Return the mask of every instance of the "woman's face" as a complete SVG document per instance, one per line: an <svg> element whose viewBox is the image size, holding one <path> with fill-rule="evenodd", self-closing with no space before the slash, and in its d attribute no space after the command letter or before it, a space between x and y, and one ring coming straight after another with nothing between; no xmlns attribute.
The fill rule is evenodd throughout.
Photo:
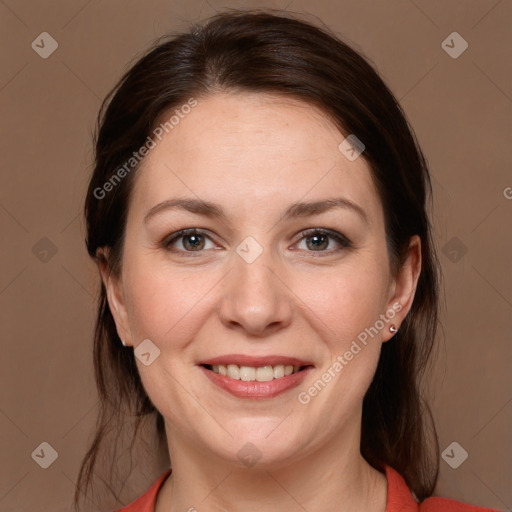
<svg viewBox="0 0 512 512"><path fill-rule="evenodd" d="M201 454L243 464L259 459L260 464L288 463L329 445L349 439L357 451L362 401L374 375L382 343L390 338L389 325L399 326L412 302L419 262L402 278L394 279L390 273L382 208L364 158L348 159L338 147L345 138L319 111L304 103L267 95L221 93L202 99L152 148L138 171L128 213L121 279L106 280L110 303L121 338L136 348L145 340L135 355L140 375L150 399L165 419L169 444L193 446ZM165 206L165 201L186 200L189 208ZM282 376L286 366L307 367L296 374ZM176 235L182 229L198 229L200 234ZM323 202L336 199L328 208ZM235 375L239 366L242 380Z"/></svg>

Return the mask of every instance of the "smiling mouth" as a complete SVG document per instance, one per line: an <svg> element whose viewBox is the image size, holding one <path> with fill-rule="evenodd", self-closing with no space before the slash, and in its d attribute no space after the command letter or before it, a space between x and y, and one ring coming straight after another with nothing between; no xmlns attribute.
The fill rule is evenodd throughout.
<svg viewBox="0 0 512 512"><path fill-rule="evenodd" d="M248 382L254 381L259 382L267 382L285 377L313 367L310 365L301 366L283 365L269 365L260 367L240 366L235 364L221 365L223 364L216 365L202 364L201 366L219 375L227 377L234 380L238 380Z"/></svg>

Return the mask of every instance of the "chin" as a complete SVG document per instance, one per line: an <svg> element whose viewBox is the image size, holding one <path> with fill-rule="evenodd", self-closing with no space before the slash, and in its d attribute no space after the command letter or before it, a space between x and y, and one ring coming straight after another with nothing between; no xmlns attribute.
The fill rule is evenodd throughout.
<svg viewBox="0 0 512 512"><path fill-rule="evenodd" d="M280 430L279 422L273 421L269 424L269 420L254 421L250 427L245 421L235 429L231 427L227 429L234 437L224 436L215 446L211 446L212 451L227 462L242 467L260 469L276 469L280 466L285 466L292 463L294 459L300 458L299 452L301 445L299 433L285 428ZM207 443L211 445L212 439L209 439Z"/></svg>

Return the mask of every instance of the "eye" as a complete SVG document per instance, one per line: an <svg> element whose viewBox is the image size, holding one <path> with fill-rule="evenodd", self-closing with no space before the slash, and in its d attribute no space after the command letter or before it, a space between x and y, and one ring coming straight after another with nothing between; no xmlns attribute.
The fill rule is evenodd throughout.
<svg viewBox="0 0 512 512"><path fill-rule="evenodd" d="M345 249L352 248L352 242L344 235L335 231L316 228L299 233L302 238L298 242L306 241L306 252L332 253ZM192 253L200 253L205 250L215 249L215 245L202 229L194 228L190 228L176 232L168 239L163 243L164 247L170 251L177 253L187 253L192 256ZM340 247L327 249L332 245L330 241L334 241ZM211 247L206 246L207 241L212 243Z"/></svg>
<svg viewBox="0 0 512 512"><path fill-rule="evenodd" d="M212 249L205 246L205 241L206 239L211 241L207 235L202 230L194 228L182 230L173 235L165 244L166 248L174 252L200 252L205 249ZM179 241L182 247L172 247Z"/></svg>
<svg viewBox="0 0 512 512"><path fill-rule="evenodd" d="M351 248L353 243L343 234L330 230L315 228L302 232L300 242L306 241L307 252L324 252L331 253L339 250ZM334 240L341 248L328 250L324 250L330 245L330 240Z"/></svg>

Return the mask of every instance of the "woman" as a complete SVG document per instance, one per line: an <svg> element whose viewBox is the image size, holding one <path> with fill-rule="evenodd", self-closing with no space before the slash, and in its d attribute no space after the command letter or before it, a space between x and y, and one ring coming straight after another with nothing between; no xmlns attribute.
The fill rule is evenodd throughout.
<svg viewBox="0 0 512 512"><path fill-rule="evenodd" d="M326 31L295 19L266 12L230 11L158 45L129 70L108 98L108 106L100 113L95 166L85 206L88 254L98 263L102 284L94 349L97 380L102 406L96 437L81 467L79 487L88 482L108 431L118 433L135 416L135 439L143 417L152 419L158 439L166 446L172 466L124 511L233 510L340 511L489 510L431 496L437 479L439 454L435 429L421 397L419 380L433 350L438 311L439 268L426 209L431 187L427 164L400 107L378 75L360 55Z"/></svg>

